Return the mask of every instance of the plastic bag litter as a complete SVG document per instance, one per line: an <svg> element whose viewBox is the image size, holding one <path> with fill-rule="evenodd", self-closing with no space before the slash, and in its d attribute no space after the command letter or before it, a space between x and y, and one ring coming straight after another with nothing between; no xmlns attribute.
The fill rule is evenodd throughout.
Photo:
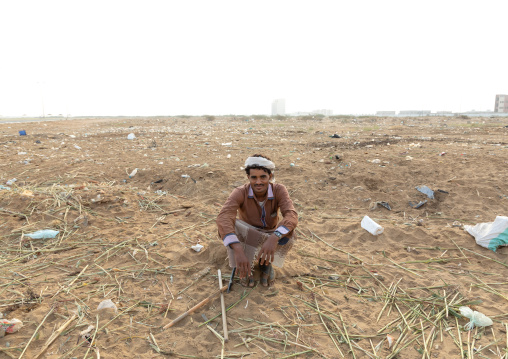
<svg viewBox="0 0 508 359"><path fill-rule="evenodd" d="M0 337L2 337L7 333L14 333L20 330L23 326L23 322L15 318L11 320L4 319L0 319Z"/></svg>
<svg viewBox="0 0 508 359"><path fill-rule="evenodd" d="M378 224L369 217L365 216L362 220L361 222L361 226L370 233L374 235L378 235L384 232L384 228Z"/></svg>
<svg viewBox="0 0 508 359"><path fill-rule="evenodd" d="M204 248L204 246L200 244L196 244L196 245L190 247L194 250L194 251L199 252Z"/></svg>
<svg viewBox="0 0 508 359"><path fill-rule="evenodd" d="M127 137L128 140L132 140L136 138L136 137L134 133L130 133Z"/></svg>
<svg viewBox="0 0 508 359"><path fill-rule="evenodd" d="M116 315L118 313L118 309L116 305L110 300L112 299L107 299L105 300L104 300L98 305L97 310L98 311L105 309L113 309L115 312Z"/></svg>
<svg viewBox="0 0 508 359"><path fill-rule="evenodd" d="M59 231L46 229L47 230L41 230L34 232L26 234L23 235L32 239L48 239L55 238Z"/></svg>
<svg viewBox="0 0 508 359"><path fill-rule="evenodd" d="M434 191L429 188L430 187L424 186L417 186L416 189L422 193L428 196L428 198L433 199L434 199Z"/></svg>
<svg viewBox="0 0 508 359"><path fill-rule="evenodd" d="M499 246L508 246L508 217L504 216L497 216L494 222L482 223L476 224L475 226L469 225L464 225L464 229L470 234L475 237L476 243L481 246L489 249L495 252Z"/></svg>
<svg viewBox="0 0 508 359"><path fill-rule="evenodd" d="M474 311L468 307L464 306L463 306L459 308L461 315L470 319L470 322L463 327L467 330L471 330L475 327L473 326L482 327L489 326L493 324L493 321L489 318L480 312Z"/></svg>

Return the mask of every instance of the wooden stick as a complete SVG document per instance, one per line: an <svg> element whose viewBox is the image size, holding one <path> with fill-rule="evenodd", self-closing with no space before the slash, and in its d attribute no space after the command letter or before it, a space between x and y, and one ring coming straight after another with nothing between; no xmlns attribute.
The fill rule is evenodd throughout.
<svg viewBox="0 0 508 359"><path fill-rule="evenodd" d="M45 321L54 310L54 307L51 307L51 308L34 332L32 336L23 350L19 357L19 359L21 359L25 353L28 347L36 335L38 331Z"/></svg>
<svg viewBox="0 0 508 359"><path fill-rule="evenodd" d="M221 291L221 299L222 319L223 323L224 341L228 343L229 338L228 337L228 331L227 324L226 311L224 297L224 295L222 291L223 285L222 280L221 271L222 270L218 269L219 288Z"/></svg>
<svg viewBox="0 0 508 359"><path fill-rule="evenodd" d="M164 330L171 327L183 319L190 314L191 314L198 309L199 309L205 305L216 296L221 293L225 291L227 288L227 286L223 286L220 290L215 292L207 298L202 301L184 313L162 328Z"/></svg>
<svg viewBox="0 0 508 359"><path fill-rule="evenodd" d="M46 342L44 346L39 352L33 359L38 359L49 347L58 337L68 326L77 316L75 313L71 318L64 323L61 327L50 336Z"/></svg>

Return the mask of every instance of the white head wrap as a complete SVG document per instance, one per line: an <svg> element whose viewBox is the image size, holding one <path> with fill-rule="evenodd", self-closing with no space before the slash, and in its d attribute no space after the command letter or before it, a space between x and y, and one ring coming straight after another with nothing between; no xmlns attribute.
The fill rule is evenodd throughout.
<svg viewBox="0 0 508 359"><path fill-rule="evenodd" d="M248 168L246 167L258 166L266 168L272 171L275 169L275 164L271 161L265 158L261 157L248 157L245 163L245 167Z"/></svg>

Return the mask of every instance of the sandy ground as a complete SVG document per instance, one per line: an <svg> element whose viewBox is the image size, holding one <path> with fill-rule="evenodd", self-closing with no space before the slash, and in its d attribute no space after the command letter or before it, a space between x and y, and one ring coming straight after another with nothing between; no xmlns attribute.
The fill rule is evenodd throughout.
<svg viewBox="0 0 508 359"><path fill-rule="evenodd" d="M40 358L221 358L449 358L498 358L507 353L508 293L508 247L495 252L478 246L462 225L493 221L497 215L508 215L508 119L426 118L337 118L331 119L195 118L96 119L0 124L0 185L16 179L9 189L0 190L0 310L5 318L23 320L24 328L0 339L0 358L33 358L49 345ZM166 331L160 328L218 290L217 270L221 269L225 285L230 274L225 249L216 234L215 217L232 189L247 181L241 168L246 157L255 153L267 154L277 165L276 180L287 186L299 215L298 240L283 269L277 269L276 287L245 289L236 280L232 292L224 294L230 341L221 345L223 329L219 296ZM461 305L468 305L492 318L491 327L464 330L467 320L458 313ZM374 237L359 225L366 214L384 227L384 233ZM30 239L25 235L44 228L61 231L54 239ZM104 299L111 299L119 311L96 309ZM414 188L423 184L437 192L433 200ZM420 209L412 208L408 203L428 200ZM190 248L199 242L204 248L199 254ZM375 202L387 202L391 209L375 206ZM127 140L128 133L135 133L135 140ZM26 130L28 136L19 136L18 130ZM79 334L91 326L88 336Z"/></svg>

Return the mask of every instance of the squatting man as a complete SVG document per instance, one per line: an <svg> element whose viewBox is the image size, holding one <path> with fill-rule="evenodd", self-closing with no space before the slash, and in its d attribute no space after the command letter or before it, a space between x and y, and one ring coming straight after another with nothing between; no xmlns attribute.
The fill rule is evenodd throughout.
<svg viewBox="0 0 508 359"><path fill-rule="evenodd" d="M272 265L282 267L286 256L294 244L295 238L294 231L298 222L298 216L285 185L274 183L274 176L275 164L266 156L259 154L254 154L245 161L245 170L249 183L234 189L223 206L217 218L218 233L228 251L229 263L232 268L236 267L242 286L253 287L255 283L253 274L256 264L259 264L260 274L260 283L265 287L274 285L275 279L275 273Z"/></svg>

